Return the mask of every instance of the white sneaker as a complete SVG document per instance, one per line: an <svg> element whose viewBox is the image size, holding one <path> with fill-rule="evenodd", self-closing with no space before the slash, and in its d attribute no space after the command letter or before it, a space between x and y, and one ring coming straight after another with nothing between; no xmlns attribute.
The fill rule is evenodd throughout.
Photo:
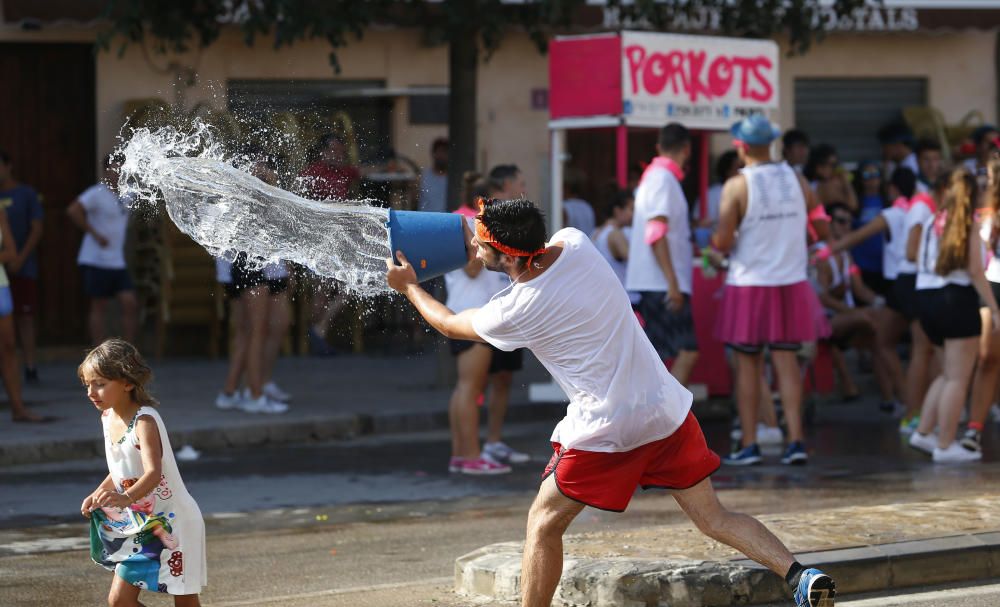
<svg viewBox="0 0 1000 607"><path fill-rule="evenodd" d="M530 461L530 455L516 451L502 441L492 443L484 443L481 456L500 464L518 464Z"/></svg>
<svg viewBox="0 0 1000 607"><path fill-rule="evenodd" d="M781 445L784 441L784 436L780 427L772 427L768 426L762 422L758 422L756 434L757 436L757 444L764 445ZM742 437L742 429L738 427L732 429L730 433L731 440L740 441Z"/></svg>
<svg viewBox="0 0 1000 607"><path fill-rule="evenodd" d="M784 441L784 436L782 430L778 427L774 427L768 426L762 423L758 423L757 428L757 442L762 445L781 445Z"/></svg>
<svg viewBox="0 0 1000 607"><path fill-rule="evenodd" d="M981 460L982 456L982 452L971 451L963 447L957 441L953 441L946 449L935 448L932 455L933 461L937 463L959 463L977 461Z"/></svg>
<svg viewBox="0 0 1000 607"><path fill-rule="evenodd" d="M909 441L909 446L924 453L933 455L937 449L937 436L933 433L924 435L915 430L910 436Z"/></svg>
<svg viewBox="0 0 1000 607"><path fill-rule="evenodd" d="M200 458L201 453L190 445L184 445L181 449L177 450L175 454L176 459L180 461L194 461Z"/></svg>
<svg viewBox="0 0 1000 607"><path fill-rule="evenodd" d="M252 413L275 414L281 414L287 412L288 408L286 404L271 400L267 396L262 394L258 399L248 399L242 404L241 409L245 412Z"/></svg>
<svg viewBox="0 0 1000 607"><path fill-rule="evenodd" d="M215 406L220 409L227 410L240 407L243 401L242 393L238 390L229 395L220 391L215 400Z"/></svg>
<svg viewBox="0 0 1000 607"><path fill-rule="evenodd" d="M276 401L285 402L291 400L292 396L280 388L277 384L272 381L265 384L262 388L262 392L271 399Z"/></svg>

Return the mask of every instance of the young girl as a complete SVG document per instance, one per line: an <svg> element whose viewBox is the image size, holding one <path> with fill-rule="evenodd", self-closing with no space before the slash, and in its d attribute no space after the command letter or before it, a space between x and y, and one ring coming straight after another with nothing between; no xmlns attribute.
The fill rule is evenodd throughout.
<svg viewBox="0 0 1000 607"><path fill-rule="evenodd" d="M78 368L78 374L92 403L101 411L107 461L110 473L98 487L82 501L81 514L91 519L91 550L94 561L115 572L108 603L113 607L137 607L141 588L174 595L175 607L200 607L198 593L207 582L204 524L198 505L187 491L178 471L166 430L147 389L152 373L135 347L122 339L110 339L92 350Z"/></svg>
<svg viewBox="0 0 1000 607"><path fill-rule="evenodd" d="M920 424L910 439L910 446L932 454L934 462L963 462L981 459L981 452L965 450L955 439L960 415L964 405L977 355L981 330L980 299L986 304L995 322L998 314L997 304L983 270L982 243L973 230L973 213L977 189L975 177L965 169L958 169L951 174L948 187L940 209L924 222L917 259L918 269L916 285L917 313L923 329L942 357L942 372L932 383L923 402ZM937 427L937 437L930 435Z"/></svg>

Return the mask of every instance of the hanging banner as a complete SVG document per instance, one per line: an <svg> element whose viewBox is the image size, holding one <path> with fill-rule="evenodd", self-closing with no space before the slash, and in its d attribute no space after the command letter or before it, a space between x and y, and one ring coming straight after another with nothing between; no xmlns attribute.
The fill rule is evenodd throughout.
<svg viewBox="0 0 1000 607"><path fill-rule="evenodd" d="M766 113L778 107L778 85L779 49L775 41L637 32L626 31L621 34L622 113L629 125L657 127L674 120L693 128L726 129L735 121L751 113Z"/></svg>

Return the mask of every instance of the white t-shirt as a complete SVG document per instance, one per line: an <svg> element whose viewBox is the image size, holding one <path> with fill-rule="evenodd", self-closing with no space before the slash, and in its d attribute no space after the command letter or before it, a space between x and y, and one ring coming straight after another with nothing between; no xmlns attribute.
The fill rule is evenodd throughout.
<svg viewBox="0 0 1000 607"><path fill-rule="evenodd" d="M667 168L651 167L646 172L635 193L633 218L626 277L626 288L631 291L668 292L668 286L666 278L655 257L652 246L645 242L646 223L652 218L660 216L666 217L668 222L667 240L672 264L681 292L690 295L692 291L693 251L687 201L677 178Z"/></svg>
<svg viewBox="0 0 1000 607"><path fill-rule="evenodd" d="M887 279L893 280L897 278L900 266L905 260L906 241L907 235L903 229L907 211L897 207L890 207L880 211L888 227L888 235L883 245L883 276Z"/></svg>
<svg viewBox="0 0 1000 607"><path fill-rule="evenodd" d="M96 232L108 240L107 247L101 247L95 238L88 232L83 238L77 259L77 264L106 269L126 269L124 250L129 215L129 211L123 200L103 183L99 183L85 190L78 198L86 213L86 219Z"/></svg>
<svg viewBox="0 0 1000 607"><path fill-rule="evenodd" d="M232 262L222 258L215 258L216 274L216 278L217 282L224 284L232 283Z"/></svg>
<svg viewBox="0 0 1000 607"><path fill-rule="evenodd" d="M906 243L913 228L919 225L923 225L928 218L933 216L933 211L922 200L916 200L910 207L906 214L903 224L902 240L903 242L903 255L898 268L898 274L913 274L917 273L917 264L908 260L905 255Z"/></svg>
<svg viewBox="0 0 1000 607"><path fill-rule="evenodd" d="M984 263L985 267L985 277L991 282L996 283L1000 283L1000 250L1000 242L998 242L998 247L990 251L989 246L993 222L993 217L988 217L981 222L980 232L980 236L984 243L985 259Z"/></svg>
<svg viewBox="0 0 1000 607"><path fill-rule="evenodd" d="M916 290L940 289L950 284L968 286L972 284L968 271L964 268L955 270L944 276L939 275L935 270L938 258L939 248L939 238L935 231L934 226L936 216L932 214L923 223L923 229L917 259L917 265Z"/></svg>
<svg viewBox="0 0 1000 607"><path fill-rule="evenodd" d="M445 274L445 283L447 296L445 305L456 314L469 309L480 308L486 305L494 295L510 285L510 279L506 274L485 269L481 270L474 279L465 272L464 267ZM466 217L465 220L474 231L474 218Z"/></svg>
<svg viewBox="0 0 1000 607"><path fill-rule="evenodd" d="M594 211L591 205L582 199L572 198L564 201L563 205L566 214L567 222L567 227L573 227L588 235L592 234L596 228L596 221Z"/></svg>
<svg viewBox="0 0 1000 607"><path fill-rule="evenodd" d="M437 173L431 169L426 169L421 174L420 180L418 209L422 211L445 212L447 209L447 174L442 175Z"/></svg>
<svg viewBox="0 0 1000 607"><path fill-rule="evenodd" d="M603 226L595 231L591 236L591 240L594 242L595 246L611 267L624 289L625 281L625 275L627 267L627 260L619 260L615 258L610 249L609 240L612 229L606 226ZM632 291L628 292L630 301L633 305L637 304L641 298L640 294ZM630 239L631 231L631 227L623 227L622 231L626 240Z"/></svg>
<svg viewBox="0 0 1000 607"><path fill-rule="evenodd" d="M550 244L562 243L562 253L546 271L530 281L514 284L477 312L471 321L478 336L505 352L524 347L529 348L570 398L566 416L557 425L550 439L568 448L602 452L622 452L670 436L684 421L691 407L692 395L670 375L638 323L618 279L587 236L572 227L553 234Z"/></svg>

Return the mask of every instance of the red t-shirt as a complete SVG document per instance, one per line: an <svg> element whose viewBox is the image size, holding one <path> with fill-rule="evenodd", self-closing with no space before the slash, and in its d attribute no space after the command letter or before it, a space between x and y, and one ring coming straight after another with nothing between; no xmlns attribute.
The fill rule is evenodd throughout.
<svg viewBox="0 0 1000 607"><path fill-rule="evenodd" d="M316 162L305 168L300 174L308 194L312 198L320 200L347 200L351 186L357 181L361 179L361 173L356 167L347 165L334 167L321 162Z"/></svg>

